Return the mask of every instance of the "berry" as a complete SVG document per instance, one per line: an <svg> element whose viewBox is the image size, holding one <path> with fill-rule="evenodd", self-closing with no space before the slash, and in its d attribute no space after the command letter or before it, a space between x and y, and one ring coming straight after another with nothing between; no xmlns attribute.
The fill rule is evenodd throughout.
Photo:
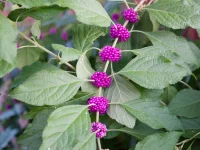
<svg viewBox="0 0 200 150"><path fill-rule="evenodd" d="M103 47L101 52L99 52L100 59L104 62L108 61L107 60L115 62L118 62L119 61L121 57L121 53L120 49L113 47L109 46L105 46L104 49Z"/></svg>
<svg viewBox="0 0 200 150"><path fill-rule="evenodd" d="M92 97L88 100L87 104L89 104L87 105L94 104L88 107L90 112L99 112L101 114L105 114L108 108L108 105L109 101L104 97Z"/></svg>
<svg viewBox="0 0 200 150"><path fill-rule="evenodd" d="M92 126L91 132L96 132L96 137L98 138L102 138L106 136L107 129L105 124L103 124L99 122L94 122L93 121Z"/></svg>
<svg viewBox="0 0 200 150"><path fill-rule="evenodd" d="M134 23L138 22L140 18L139 19L138 12L137 12L132 8L130 8L128 9L123 12L123 16L125 20L127 20L132 23Z"/></svg>
<svg viewBox="0 0 200 150"><path fill-rule="evenodd" d="M113 13L112 16L112 20L114 21L118 21L120 16L118 13Z"/></svg>
<svg viewBox="0 0 200 150"><path fill-rule="evenodd" d="M68 36L67 32L63 31L61 35L61 37L65 42L68 38Z"/></svg>
<svg viewBox="0 0 200 150"><path fill-rule="evenodd" d="M119 38L119 41L124 42L129 38L130 38L130 34L128 30L129 29L127 29L120 24L116 24L116 28L114 25L111 26L110 31L110 37L113 38Z"/></svg>
<svg viewBox="0 0 200 150"><path fill-rule="evenodd" d="M110 86L111 85L111 81L112 81L110 77L107 77L107 74L104 72L96 72L91 76L91 80L95 80L90 82L92 83L92 84L97 87L101 87L106 88Z"/></svg>
<svg viewBox="0 0 200 150"><path fill-rule="evenodd" d="M55 27L51 27L53 28L50 28L49 33L50 34L56 34L57 30Z"/></svg>

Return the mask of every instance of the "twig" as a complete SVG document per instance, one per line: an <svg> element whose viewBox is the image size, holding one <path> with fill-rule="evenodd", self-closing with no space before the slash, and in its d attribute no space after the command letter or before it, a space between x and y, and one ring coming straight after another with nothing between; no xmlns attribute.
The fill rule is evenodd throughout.
<svg viewBox="0 0 200 150"><path fill-rule="evenodd" d="M191 89L194 89L186 83L182 81L178 81L183 84L187 87Z"/></svg>

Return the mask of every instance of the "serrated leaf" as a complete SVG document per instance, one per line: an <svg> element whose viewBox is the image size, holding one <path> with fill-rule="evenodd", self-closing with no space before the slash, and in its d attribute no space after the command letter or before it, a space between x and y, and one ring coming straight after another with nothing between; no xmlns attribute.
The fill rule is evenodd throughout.
<svg viewBox="0 0 200 150"><path fill-rule="evenodd" d="M139 120L144 123L155 129L159 129L164 128L170 131L173 130L178 130L183 129L181 124L177 117L172 115L169 111L168 108L160 104L158 99L150 99L146 98L148 99L141 99L129 101L121 104L124 108L128 111Z"/></svg>
<svg viewBox="0 0 200 150"><path fill-rule="evenodd" d="M104 96L112 103L120 103L140 98L141 95L134 85L124 78L118 75L114 75L116 76L113 76L112 84L110 88L106 89ZM108 115L113 119L114 119L119 123L124 125L130 128L133 128L135 125L136 118L133 116L122 107L123 106L112 104L107 111Z"/></svg>
<svg viewBox="0 0 200 150"><path fill-rule="evenodd" d="M62 45L56 44L52 44L52 46L54 50L58 50L58 51L62 52L62 57L60 58L62 58L61 62L63 63L76 60L80 57L82 53L76 49L68 47L66 47Z"/></svg>
<svg viewBox="0 0 200 150"><path fill-rule="evenodd" d="M194 136L196 134L200 132L200 117L191 119L184 118L180 118L180 121L183 126L185 133L182 135L186 138L190 138ZM200 134L199 136L194 137L196 138L200 138Z"/></svg>
<svg viewBox="0 0 200 150"><path fill-rule="evenodd" d="M44 109L36 115L34 119L26 128L23 134L21 135L20 136L18 140L19 144L24 145L22 146L27 146L27 150L34 150L39 149L42 143L42 133L47 123L47 120L49 116L53 110L54 109Z"/></svg>
<svg viewBox="0 0 200 150"><path fill-rule="evenodd" d="M123 132L130 135L135 137L140 140L144 139L146 136L157 133L161 133L163 131L161 130L157 130L153 129L145 124L144 124L140 122L139 123L137 122L136 126L132 129L126 127L117 129L116 128L114 129L108 130L108 132L119 131L119 132Z"/></svg>
<svg viewBox="0 0 200 150"><path fill-rule="evenodd" d="M183 29L188 26L196 27L196 29L199 25L194 22L197 21L197 18L199 14L199 10L194 7L195 6L189 5L185 5L183 1L181 0L161 0L149 6L144 8L146 10L150 13L151 16L155 17L156 20L161 24L168 27L175 29ZM199 17L198 20L200 19Z"/></svg>
<svg viewBox="0 0 200 150"><path fill-rule="evenodd" d="M87 50L91 47L93 43L97 38L101 36L105 36L105 35L107 32L107 28L100 27L96 26L91 26L83 24L79 24L74 27L73 32L74 37L73 41L75 48L82 52L86 51Z"/></svg>
<svg viewBox="0 0 200 150"><path fill-rule="evenodd" d="M32 35L37 37L37 39L40 39L41 29L40 31L41 21L39 20L35 20L35 21L32 26L31 29L31 31Z"/></svg>
<svg viewBox="0 0 200 150"><path fill-rule="evenodd" d="M56 69L51 71L47 70L42 70L37 72L29 77L27 80L12 91L11 91L10 95L14 98L32 105L40 106L47 105L57 105L69 100L76 94L81 85L82 81L74 76L66 72L61 70Z"/></svg>
<svg viewBox="0 0 200 150"><path fill-rule="evenodd" d="M11 25L10 21L1 14L0 15L0 20L1 24L0 25L0 59L2 59L8 62L9 64L14 65L16 60L17 52L16 42L17 32L15 28Z"/></svg>
<svg viewBox="0 0 200 150"><path fill-rule="evenodd" d="M87 79L89 80L92 75L95 71L94 70L91 66L89 61L86 56L86 53L83 53L81 57L79 59L76 66L76 71L77 77L84 80ZM81 86L82 91L85 92L92 93L96 91L97 91L97 87L96 89L92 84L88 82L84 82Z"/></svg>
<svg viewBox="0 0 200 150"><path fill-rule="evenodd" d="M43 70L49 70L49 71L57 69L58 70L59 70L58 68L48 63L43 63L37 62L29 66L25 66L20 73L15 79L12 84L12 87L15 87L22 83L26 80L32 75L37 72Z"/></svg>
<svg viewBox="0 0 200 150"><path fill-rule="evenodd" d="M170 84L174 84L178 82L179 81L181 81L184 76L188 75L188 71L184 68L169 61L169 60L162 56L153 56L149 55L151 56L138 56L135 58L124 67L124 68L118 73L127 77L139 85L149 89L161 89L166 87Z"/></svg>
<svg viewBox="0 0 200 150"><path fill-rule="evenodd" d="M191 64L199 65L199 62L196 57L192 50L190 48L188 43L186 39L182 37L176 36L174 33L166 31L158 31L156 32L141 32L143 33L147 36L148 36L151 41L152 42L154 46L159 47L163 47L173 51L181 57L186 63Z"/></svg>
<svg viewBox="0 0 200 150"><path fill-rule="evenodd" d="M17 67L22 68L25 66L30 65L35 62L39 60L41 52L41 50L35 47L24 47L26 48L22 48L18 49L17 56Z"/></svg>
<svg viewBox="0 0 200 150"><path fill-rule="evenodd" d="M30 17L31 17L38 20L45 21L53 19L58 16L58 14L66 10L65 9L65 8L60 7L58 6L42 7L38 6L37 8L29 8L31 9L22 8L16 9L9 14L8 17L10 20L15 21L18 19L18 21L23 21L25 18ZM32 2L31 0L30 5ZM39 2L38 0L37 2ZM22 6L24 6L23 4Z"/></svg>
<svg viewBox="0 0 200 150"><path fill-rule="evenodd" d="M185 89L183 90L182 90L173 98L168 107L170 111L174 114L178 116L184 116L182 117L192 118L199 117L200 115L200 108L199 110L200 104L200 91L189 89Z"/></svg>
<svg viewBox="0 0 200 150"><path fill-rule="evenodd" d="M11 69L14 69L14 66L13 66L4 60L2 59L0 59L0 79L2 77L9 72L13 70Z"/></svg>
<svg viewBox="0 0 200 150"><path fill-rule="evenodd" d="M102 6L98 1L94 0L52 0L41 0L33 1L27 0L29 1L19 0L9 0L10 2L20 4L24 7L26 8L39 7L44 6L48 6L57 5L61 7L68 7L74 10L76 14L77 20L86 24L99 26L106 27L110 26L111 22L111 19Z"/></svg>
<svg viewBox="0 0 200 150"><path fill-rule="evenodd" d="M171 131L173 132L160 133L152 135L150 135L137 144L135 150L174 150L175 146L179 139L182 134L183 133L179 132Z"/></svg>
<svg viewBox="0 0 200 150"><path fill-rule="evenodd" d="M199 68L200 66L200 50L194 43L190 42L188 42L190 48L194 54L198 62L198 65L194 65L190 66L191 70L193 71Z"/></svg>
<svg viewBox="0 0 200 150"><path fill-rule="evenodd" d="M41 148L40 146L40 150L45 150L49 148L53 150L58 150L56 149L62 150L67 149L72 150L76 146L80 148L81 144L87 146L83 149L85 149L91 141L89 140L95 141L95 135L94 137L93 135L91 139L89 134L89 136L86 136L90 133L91 123L91 122L88 111L88 106L72 105L71 106L67 106L61 107L55 110L50 116L48 120L48 123L44 130L43 135L43 142ZM95 142L90 146L93 146L92 149L96 149L96 147ZM81 138L82 142L80 143Z"/></svg>

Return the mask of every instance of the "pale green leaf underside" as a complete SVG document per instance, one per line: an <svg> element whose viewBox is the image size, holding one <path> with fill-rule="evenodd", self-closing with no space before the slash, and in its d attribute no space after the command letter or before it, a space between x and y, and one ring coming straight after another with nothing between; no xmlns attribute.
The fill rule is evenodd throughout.
<svg viewBox="0 0 200 150"><path fill-rule="evenodd" d="M162 56L138 56L130 62L119 72L120 74L125 76L132 80L136 83L146 88L153 89L161 89L166 87L170 84L174 84L178 82L179 81L181 81L184 76L188 75L188 71L185 68L175 64L164 57Z"/></svg>
<svg viewBox="0 0 200 150"><path fill-rule="evenodd" d="M172 100L168 107L170 111L174 114L178 116L184 116L182 117L192 118L199 117L200 115L200 91L190 89L187 89L180 91Z"/></svg>
<svg viewBox="0 0 200 150"><path fill-rule="evenodd" d="M77 92L82 82L81 80L75 77L64 71L55 69L51 71L47 70L42 70L37 72L29 77L25 82L20 85L10 93L12 97L20 100L29 104L34 105L40 106L45 105L57 105L71 99Z"/></svg>
<svg viewBox="0 0 200 150"><path fill-rule="evenodd" d="M39 60L41 52L41 50L35 47L24 47L26 48L22 48L18 49L17 56L17 67L22 68L25 66L30 65L35 62Z"/></svg>
<svg viewBox="0 0 200 150"><path fill-rule="evenodd" d="M62 58L61 62L63 63L76 60L81 56L81 52L76 49L68 47L66 47L62 45L56 44L52 44L52 46L54 50L58 50L58 51L62 52L62 57L60 58Z"/></svg>
<svg viewBox="0 0 200 150"><path fill-rule="evenodd" d="M144 123L155 129L159 129L164 128L170 131L173 130L178 130L182 129L182 124L181 126L180 122L177 117L172 115L169 111L167 107L162 106L157 99L137 99L139 100L134 100L124 103L120 104L139 120Z"/></svg>
<svg viewBox="0 0 200 150"><path fill-rule="evenodd" d="M85 79L90 80L90 78L95 71L94 70L91 66L89 61L86 56L86 52L84 53L83 53L81 57L79 59L76 66L76 73L78 78L85 80ZM96 89L90 82L84 82L81 86L82 91L85 92L92 93L96 91L97 91L97 87Z"/></svg>
<svg viewBox="0 0 200 150"><path fill-rule="evenodd" d="M77 20L86 24L99 26L106 27L110 26L111 22L111 19L107 13L99 2L95 0L33 0L25 0L27 1L21 0L9 0L10 2L20 4L24 7L27 8L37 7L44 6L48 6L57 5L61 7L68 7L74 10L76 14L77 18Z"/></svg>
<svg viewBox="0 0 200 150"><path fill-rule="evenodd" d="M12 25L8 19L6 18L1 14L0 15L0 20L1 24L0 25L0 59L2 59L13 65L15 64L17 53L17 47L16 40L17 34L16 30Z"/></svg>
<svg viewBox="0 0 200 150"><path fill-rule="evenodd" d="M85 148L89 146L87 142L91 143L91 141L95 141L94 140L93 136L89 135L91 126L91 122L88 111L88 106L72 105L71 106L67 106L61 107L57 109L52 113L48 119L48 121L47 125L44 130L43 135L43 142L41 148L40 146L40 150L46 150L49 148L52 150L73 150L74 147L80 148ZM96 149L94 143L92 144L93 148Z"/></svg>
<svg viewBox="0 0 200 150"><path fill-rule="evenodd" d="M86 51L87 50L91 47L93 43L97 38L101 36L105 36L105 35L107 32L107 28L100 27L96 26L90 26L82 24L81 24L74 26L73 33L74 37L73 41L75 48L82 52Z"/></svg>
<svg viewBox="0 0 200 150"><path fill-rule="evenodd" d="M152 135L150 135L141 141L137 144L135 150L174 150L175 148L175 146L179 139L182 134L181 132L177 132L173 131L173 132L160 133Z"/></svg>
<svg viewBox="0 0 200 150"><path fill-rule="evenodd" d="M113 79L111 87L106 90L104 96L106 96L108 100L109 99L111 103L125 102L131 100L137 99L141 96L139 91L136 89L134 85L124 78L118 75L114 76L113 75ZM122 124L130 128L133 128L135 125L136 118L133 116L122 107L123 106L118 105L114 105L112 104L107 111L108 115L113 119L114 119L121 124Z"/></svg>
<svg viewBox="0 0 200 150"><path fill-rule="evenodd" d="M148 11L150 14L152 16L160 23L165 26L175 29L183 29L188 26L195 27L193 28L198 28L199 26L200 19L199 15L200 13L198 9L191 5L185 5L183 1L181 0L160 0L156 3L155 3L152 5L145 8L144 9ZM199 23L196 23L197 22Z"/></svg>

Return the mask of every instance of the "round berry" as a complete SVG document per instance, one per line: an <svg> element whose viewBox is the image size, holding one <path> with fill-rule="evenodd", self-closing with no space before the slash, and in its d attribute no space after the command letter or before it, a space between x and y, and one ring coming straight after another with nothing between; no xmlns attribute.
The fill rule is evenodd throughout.
<svg viewBox="0 0 200 150"><path fill-rule="evenodd" d="M102 138L106 136L107 129L105 124L103 124L99 122L93 122L92 125L91 132L96 132L96 137L98 138Z"/></svg>
<svg viewBox="0 0 200 150"><path fill-rule="evenodd" d="M139 17L138 12L137 12L132 8L130 8L128 9L123 12L123 16L125 20L127 20L132 23L134 23L138 22L140 18Z"/></svg>
<svg viewBox="0 0 200 150"><path fill-rule="evenodd" d="M129 38L130 38L130 34L128 30L129 29L127 29L120 24L116 24L116 26L112 25L110 29L110 37L113 38L119 38L119 41L124 42Z"/></svg>
<svg viewBox="0 0 200 150"><path fill-rule="evenodd" d="M104 97L92 97L88 100L87 104L91 106L88 107L90 112L99 112L101 114L105 114L108 108L108 105L109 101Z"/></svg>
<svg viewBox="0 0 200 150"><path fill-rule="evenodd" d="M94 85L94 86L99 88L100 87L106 88L110 86L111 84L111 82L112 80L110 76L109 78L105 72L96 72L91 76L91 80L94 80L90 82Z"/></svg>
<svg viewBox="0 0 200 150"><path fill-rule="evenodd" d="M121 53L120 49L110 46L105 46L104 49L103 47L101 52L99 52L100 59L104 62L108 61L107 60L115 62L118 62L119 61L121 57Z"/></svg>

